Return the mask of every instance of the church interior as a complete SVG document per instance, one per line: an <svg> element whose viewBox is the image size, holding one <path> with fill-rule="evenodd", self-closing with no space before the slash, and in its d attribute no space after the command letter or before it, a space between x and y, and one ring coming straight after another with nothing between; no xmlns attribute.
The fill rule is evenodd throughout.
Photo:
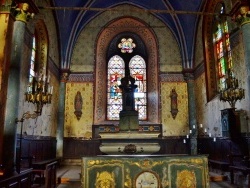
<svg viewBox="0 0 250 188"><path fill-rule="evenodd" d="M210 187L212 178L242 187L250 187L250 142L249 138L250 90L250 0L157 0L153 1L121 0L91 0L87 1L77 0L72 1L52 0L1 0L0 7L0 182L0 188L33 187L36 178L45 187L55 187L60 183L57 174L60 166L80 166L80 187L91 188L114 187L201 188ZM216 172L217 176L211 177L211 171Z"/></svg>

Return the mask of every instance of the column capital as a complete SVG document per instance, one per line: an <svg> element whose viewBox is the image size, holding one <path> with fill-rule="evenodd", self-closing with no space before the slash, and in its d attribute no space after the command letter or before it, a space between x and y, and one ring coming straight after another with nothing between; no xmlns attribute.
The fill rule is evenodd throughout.
<svg viewBox="0 0 250 188"><path fill-rule="evenodd" d="M13 7L13 13L15 17L16 21L21 21L26 23L31 19L33 18L35 14L31 11L30 6L28 3L17 3L15 7Z"/></svg>
<svg viewBox="0 0 250 188"><path fill-rule="evenodd" d="M241 6L240 6L235 10L234 11L232 14L232 20L236 22L239 26L243 26L242 25L250 23L250 9L249 5L242 4Z"/></svg>
<svg viewBox="0 0 250 188"><path fill-rule="evenodd" d="M61 82L67 82L69 78L69 72L61 72L60 77Z"/></svg>
<svg viewBox="0 0 250 188"><path fill-rule="evenodd" d="M194 81L194 74L192 70L184 70L182 71L184 76L184 80L188 82L189 81Z"/></svg>

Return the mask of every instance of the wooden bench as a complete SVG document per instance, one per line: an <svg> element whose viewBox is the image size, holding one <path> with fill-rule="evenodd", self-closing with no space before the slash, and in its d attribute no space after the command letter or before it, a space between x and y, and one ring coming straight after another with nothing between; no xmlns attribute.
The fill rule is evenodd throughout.
<svg viewBox="0 0 250 188"><path fill-rule="evenodd" d="M45 184L45 188L57 187L56 186L56 171L58 163L59 158L54 158L56 159L52 159L36 162L35 161L32 165L33 171L32 170L33 176L33 180L35 183L37 178L39 180L38 182L40 185ZM38 178L36 177L37 175L38 177Z"/></svg>

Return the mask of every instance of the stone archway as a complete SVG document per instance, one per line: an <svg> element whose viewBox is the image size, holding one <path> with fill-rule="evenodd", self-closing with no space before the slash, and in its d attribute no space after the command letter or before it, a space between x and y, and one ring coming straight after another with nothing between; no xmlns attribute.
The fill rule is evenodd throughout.
<svg viewBox="0 0 250 188"><path fill-rule="evenodd" d="M106 74L106 54L110 41L118 34L124 32L132 32L138 34L144 42L147 50L148 56L147 68L148 68L147 88L148 94L148 121L152 123L159 123L159 94L158 71L158 51L156 38L153 32L143 21L130 17L124 17L111 22L100 32L99 37L96 44L95 71L95 91L94 120L94 124L99 124L106 123Z"/></svg>

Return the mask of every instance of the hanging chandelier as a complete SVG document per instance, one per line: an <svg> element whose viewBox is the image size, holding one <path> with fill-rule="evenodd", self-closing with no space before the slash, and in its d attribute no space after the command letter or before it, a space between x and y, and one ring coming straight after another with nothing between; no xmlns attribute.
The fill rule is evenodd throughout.
<svg viewBox="0 0 250 188"><path fill-rule="evenodd" d="M43 105L48 104L52 103L51 102L53 90L53 86L50 85L50 76L46 77L46 76L42 74L43 75L37 76L32 78L27 87L27 91L25 94L25 99L27 102L31 102L36 105L36 109L35 113L36 113L41 116Z"/></svg>
<svg viewBox="0 0 250 188"><path fill-rule="evenodd" d="M224 102L228 102L230 104L231 108L235 108L235 105L237 101L242 99L245 98L245 90L241 88L238 88L238 81L233 74L232 70L229 69L227 73L227 77L225 83L225 89L221 90L220 93L220 100Z"/></svg>

